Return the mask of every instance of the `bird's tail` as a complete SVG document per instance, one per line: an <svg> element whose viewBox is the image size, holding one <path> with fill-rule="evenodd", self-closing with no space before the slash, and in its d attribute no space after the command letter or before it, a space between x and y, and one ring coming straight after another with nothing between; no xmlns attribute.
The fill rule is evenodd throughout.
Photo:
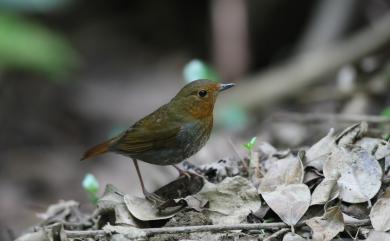
<svg viewBox="0 0 390 241"><path fill-rule="evenodd" d="M118 138L112 138L91 148L85 152L83 158L82 156L81 161L92 158L105 153L108 152L111 146L117 139Z"/></svg>

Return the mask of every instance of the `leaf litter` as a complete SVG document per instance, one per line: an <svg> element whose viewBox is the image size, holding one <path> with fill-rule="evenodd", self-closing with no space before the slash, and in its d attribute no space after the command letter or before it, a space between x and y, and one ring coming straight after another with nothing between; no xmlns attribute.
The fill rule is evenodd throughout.
<svg viewBox="0 0 390 241"><path fill-rule="evenodd" d="M81 231L98 232L108 241L120 240L125 241L142 237L147 240L244 240L271 239L288 241L317 240L329 241L338 238L358 238L358 240L388 240L390 227L390 190L388 173L383 169L390 160L390 142L369 135L367 123L358 123L347 128L338 134L332 129L325 136L308 148L302 148L298 151L280 150L268 143L260 141L252 147L251 164L248 159L240 160L229 158L201 166L185 165L186 169L193 173L189 176L182 176L154 192L166 201L161 204L152 203L143 198L123 193L110 184L98 201L95 211L91 214L81 212L76 201L62 201L49 207L46 212L38 215L43 221L16 240L19 241L67 240L66 235L71 231ZM242 232L233 231L201 232L186 231L182 233L157 234L149 235L148 228L153 228L158 230L170 227L180 227L202 225L206 227L228 227L225 225L250 225L250 223L270 223L280 227L280 221L290 226L292 232L279 234L277 239L272 236L279 228L255 230L249 226ZM261 170L261 175L250 169L253 165ZM87 240L81 237L77 240Z"/></svg>

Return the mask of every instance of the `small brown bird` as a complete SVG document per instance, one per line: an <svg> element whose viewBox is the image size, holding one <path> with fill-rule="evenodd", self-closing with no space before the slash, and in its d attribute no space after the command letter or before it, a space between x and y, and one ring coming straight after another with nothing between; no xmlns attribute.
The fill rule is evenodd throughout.
<svg viewBox="0 0 390 241"><path fill-rule="evenodd" d="M219 93L234 86L234 84L222 84L207 80L197 80L185 85L172 100L137 122L127 130L119 135L100 144L92 148L86 152L81 160L88 159L107 152L115 152L130 157L134 162L144 195L150 200L160 199L155 195L148 192L145 188L137 161L138 160L157 165L173 165L177 164L199 151L205 144L209 138L213 125L213 111L216 100ZM181 175L186 173L175 166Z"/></svg>

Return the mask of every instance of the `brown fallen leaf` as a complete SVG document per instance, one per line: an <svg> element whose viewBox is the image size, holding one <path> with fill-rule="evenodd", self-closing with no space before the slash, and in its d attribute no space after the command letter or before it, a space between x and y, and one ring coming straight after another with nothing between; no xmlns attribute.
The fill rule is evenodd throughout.
<svg viewBox="0 0 390 241"><path fill-rule="evenodd" d="M305 239L299 235L291 232L290 232L286 234L285 234L282 241L306 241L306 239Z"/></svg>
<svg viewBox="0 0 390 241"><path fill-rule="evenodd" d="M303 166L302 162L299 157L294 156L290 155L282 159L276 159L272 164L265 175L262 179L259 187L259 191L261 194L267 192L271 192L277 189L280 185L297 184L302 183L303 179Z"/></svg>
<svg viewBox="0 0 390 241"><path fill-rule="evenodd" d="M282 219L282 221L291 226L294 226L301 218L305 213L309 207L310 203L310 191L307 185L303 184L291 184L287 185L282 185L277 187L275 191L269 192L263 192L262 195L263 198L271 209Z"/></svg>
<svg viewBox="0 0 390 241"><path fill-rule="evenodd" d="M315 189L312 194L311 203L311 205L324 204L329 201L333 200L338 197L339 193L338 185L337 184L337 180L333 179L328 179L326 178L322 180L322 181Z"/></svg>
<svg viewBox="0 0 390 241"><path fill-rule="evenodd" d="M329 241L333 239L338 233L344 231L344 223L343 216L339 207L337 205L336 207L332 207L326 210L325 214L321 217L315 217L310 219L305 222L313 231L313 241Z"/></svg>
<svg viewBox="0 0 390 241"><path fill-rule="evenodd" d="M373 206L370 213L370 218L372 225L376 231L381 231L385 232L390 230L390 187L388 187L382 197L378 199L374 205Z"/></svg>
<svg viewBox="0 0 390 241"><path fill-rule="evenodd" d="M309 148L306 152L306 155L303 163L305 167L310 166L314 167L318 170L322 170L323 168L323 164L334 147L336 146L335 141L334 133L334 129L332 128L325 137L324 137L316 143Z"/></svg>
<svg viewBox="0 0 390 241"><path fill-rule="evenodd" d="M385 232L383 232L372 230L372 232L371 230L367 239L364 241L390 241L390 234Z"/></svg>
<svg viewBox="0 0 390 241"><path fill-rule="evenodd" d="M376 159L369 153L365 150L359 147L355 147L352 149L341 147L334 149L326 162L324 166L324 176L328 179L336 179L340 191L339 196L344 202L355 203L367 202L376 195L379 190L382 183L382 169Z"/></svg>

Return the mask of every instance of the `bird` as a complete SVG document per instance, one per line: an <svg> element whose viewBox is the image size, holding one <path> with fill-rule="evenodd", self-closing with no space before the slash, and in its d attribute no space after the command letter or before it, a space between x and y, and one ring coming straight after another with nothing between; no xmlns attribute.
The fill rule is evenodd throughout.
<svg viewBox="0 0 390 241"><path fill-rule="evenodd" d="M161 166L172 165L178 170L180 175L187 173L176 166L176 165L198 152L206 143L210 136L213 125L213 112L215 103L220 92L227 90L234 86L234 83L225 84L205 79L199 79L191 82L186 85L167 103L163 105L153 112L138 121L127 129L127 130L112 138L87 150L81 160L91 159L92 158L108 152L112 152L126 156L132 159L141 185L142 191L146 199L154 201L161 201L161 198L146 190L138 164L139 161Z"/></svg>

